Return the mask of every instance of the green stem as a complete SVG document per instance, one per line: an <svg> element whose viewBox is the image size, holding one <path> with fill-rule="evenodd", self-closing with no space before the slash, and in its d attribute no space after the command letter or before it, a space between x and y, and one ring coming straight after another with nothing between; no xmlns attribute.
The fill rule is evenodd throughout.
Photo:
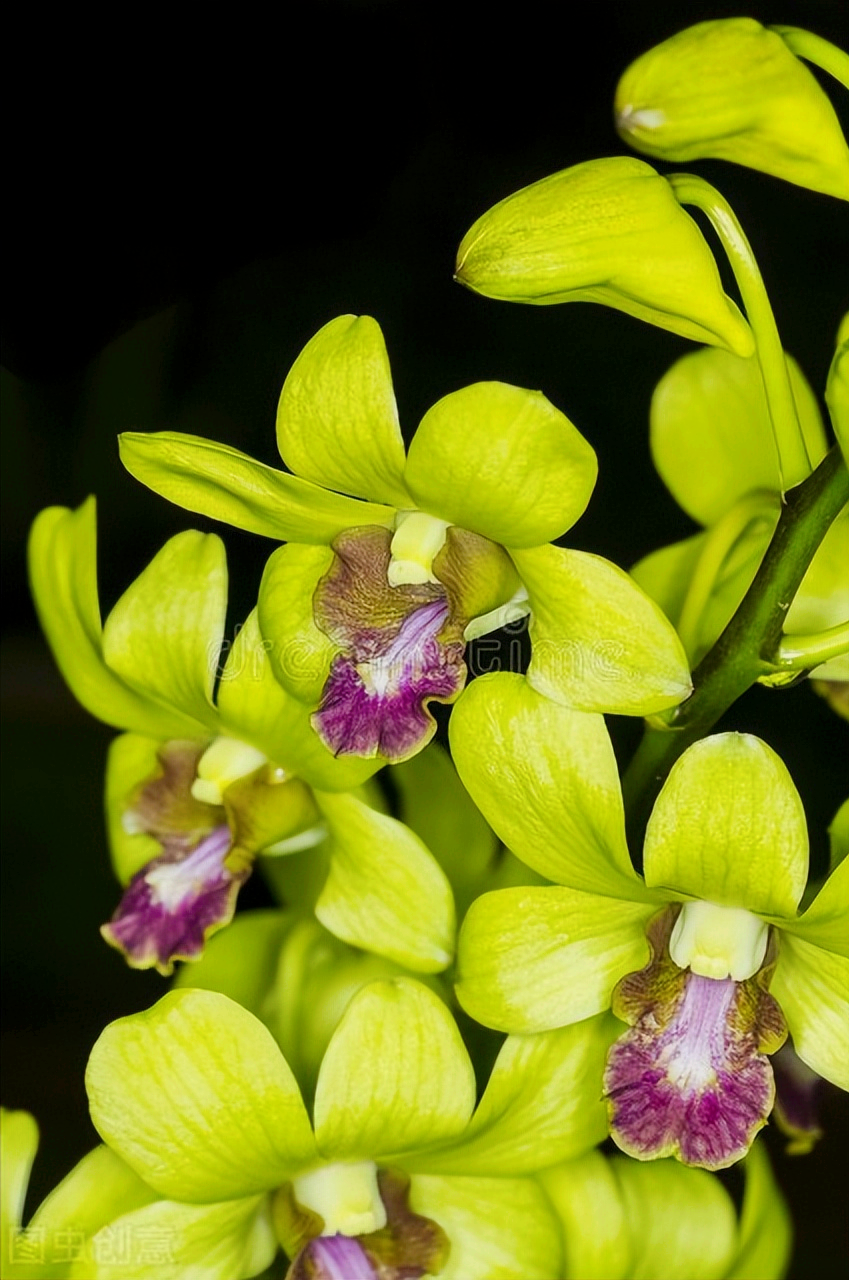
<svg viewBox="0 0 849 1280"><path fill-rule="evenodd" d="M776 659L776 667L783 671L807 670L849 652L849 620L820 632L814 633L784 635L779 644Z"/></svg>
<svg viewBox="0 0 849 1280"><path fill-rule="evenodd" d="M819 67L839 81L845 88L849 89L849 56L843 50L816 34L792 26L774 25L768 29L778 34L793 54Z"/></svg>
<svg viewBox="0 0 849 1280"><path fill-rule="evenodd" d="M751 247L732 209L718 191L702 179L690 174L673 174L667 178L679 202L699 208L705 213L718 236L734 273L748 320L754 335L777 451L781 491L797 483L811 472L811 464L798 418L786 360L765 286Z"/></svg>
<svg viewBox="0 0 849 1280"><path fill-rule="evenodd" d="M640 838L656 795L674 762L691 743L706 735L724 712L763 675L772 673L778 668L784 618L807 569L827 530L849 499L849 475L838 448L834 446L809 478L789 493L771 541L753 581L733 618L693 673L694 692L686 702L652 720L623 778L623 790L632 836Z"/></svg>

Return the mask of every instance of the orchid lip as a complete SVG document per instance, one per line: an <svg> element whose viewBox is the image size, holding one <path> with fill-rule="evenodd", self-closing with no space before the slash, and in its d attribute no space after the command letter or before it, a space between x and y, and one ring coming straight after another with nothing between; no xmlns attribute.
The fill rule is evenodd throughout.
<svg viewBox="0 0 849 1280"><path fill-rule="evenodd" d="M291 1271L297 1276L308 1276L315 1280L378 1280L378 1274L364 1249L356 1239L342 1234L314 1238L306 1247Z"/></svg>
<svg viewBox="0 0 849 1280"><path fill-rule="evenodd" d="M675 1011L660 1031L652 1014L627 1032L611 1049L604 1080L611 1110L611 1135L624 1151L643 1160L675 1154L682 1162L710 1169L724 1168L744 1156L773 1105L774 1093L772 1071L767 1058L758 1052L752 1036L735 1028L739 987L732 979L715 980L687 972Z"/></svg>
<svg viewBox="0 0 849 1280"><path fill-rule="evenodd" d="M775 1093L772 1068L767 1055L776 1052L788 1033L782 1010L767 990L777 957L777 943L769 943L761 970L741 982L729 977L715 978L680 968L670 956L670 938L683 911L672 906L653 918L646 929L653 957L645 968L622 979L613 992L613 1014L630 1025L609 1050L604 1078L612 1136L623 1151L643 1161L671 1155L686 1163L713 1170L727 1167L744 1156L772 1109Z"/></svg>
<svg viewBox="0 0 849 1280"><path fill-rule="evenodd" d="M171 974L175 959L187 960L199 958L209 934L232 919L237 893L249 872L233 873L225 865L232 842L229 826L223 825L216 828L189 853L182 847L153 859L132 878L111 921L100 929L105 940L123 952L130 966L136 968L154 967L164 975Z"/></svg>
<svg viewBox="0 0 849 1280"><path fill-rule="evenodd" d="M461 644L442 645L437 637L448 617L448 604L443 597L414 608L382 653L357 661L354 656L341 654L334 660L319 708L312 721L327 746L337 754L350 753L367 756L379 753L393 760L401 760L416 751L432 734L435 725L423 705L428 698L451 699L461 690L465 677Z"/></svg>

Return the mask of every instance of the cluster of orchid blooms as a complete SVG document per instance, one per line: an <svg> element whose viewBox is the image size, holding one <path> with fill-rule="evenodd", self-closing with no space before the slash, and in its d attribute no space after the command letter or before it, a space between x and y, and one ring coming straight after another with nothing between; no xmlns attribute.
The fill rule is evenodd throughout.
<svg viewBox="0 0 849 1280"><path fill-rule="evenodd" d="M121 731L108 753L106 796L110 850L124 893L102 936L135 968L178 969L172 988L151 1010L110 1024L93 1047L87 1077L92 1119L103 1141L44 1202L29 1225L85 1231L85 1259L38 1269L10 1258L3 1275L232 1280L267 1274L298 1280L692 1277L780 1277L789 1252L789 1219L756 1136L774 1110L800 1147L813 1142L802 1080L849 1085L849 802L834 819L831 874L810 885L805 811L787 769L768 744L746 733L709 733L720 713L754 680L778 685L810 672L838 715L847 716L849 648L849 331L841 332L825 395L837 443L831 447L815 396L797 365L783 353L751 249L726 202L703 180L622 156L583 163L509 196L472 226L459 249L457 279L485 296L532 304L591 299L704 344L670 368L651 401L651 449L662 480L703 532L647 556L629 574L606 560L559 544L589 503L597 475L594 449L544 394L497 382L474 383L437 401L404 448L381 328L369 317L338 316L309 340L286 379L276 420L282 471L205 439L168 432L124 435L120 454L133 476L177 505L276 541L253 609L220 665L227 604L227 559L219 537L189 530L170 539L101 623L96 576L94 502L41 512L31 534L31 579L42 626L66 681L89 712ZM624 140L658 159L728 158L841 199L849 199L849 152L826 94L799 57L846 81L846 56L809 33L738 19L700 24L648 52L624 74L616 96L617 125ZM38 1130L24 1111L4 1114L4 1260L19 1222ZM530 663L467 680L466 649L484 635L527 616ZM647 717L646 737L622 783L603 714ZM715 258L684 203L703 209L735 270L743 311L724 292ZM240 886L259 867L282 906L235 914ZM101 1246L118 1229L162 1244L163 1258L112 1257ZM743 1160L746 1184L740 1213L714 1172ZM450 706L449 754L434 738L433 701ZM479 1052L483 1027L503 1034L494 1064ZM648 822L632 822L631 799L643 804ZM624 1155L597 1151L608 1134Z"/></svg>

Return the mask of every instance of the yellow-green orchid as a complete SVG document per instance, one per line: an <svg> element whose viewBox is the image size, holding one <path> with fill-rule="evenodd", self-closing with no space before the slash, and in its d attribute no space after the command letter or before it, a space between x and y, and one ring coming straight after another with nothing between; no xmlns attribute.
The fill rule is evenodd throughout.
<svg viewBox="0 0 849 1280"><path fill-rule="evenodd" d="M849 200L849 150L828 97L794 52L824 66L845 80L849 65L846 55L813 35L790 28L766 28L750 17L706 21L688 28L642 54L623 74L615 95L616 124L621 136L636 149L654 157L683 163L706 157L736 162L820 192Z"/></svg>
<svg viewBox="0 0 849 1280"><path fill-rule="evenodd" d="M716 1177L670 1160L642 1164L618 1155L607 1159L596 1151L539 1176L564 1226L565 1262L563 1280L715 1280L781 1280L787 1266L792 1239L790 1219L763 1146L757 1141L743 1163L745 1186L739 1217L728 1193Z"/></svg>
<svg viewBox="0 0 849 1280"><path fill-rule="evenodd" d="M128 730L111 745L107 770L107 813L114 866L127 892L103 936L124 952L130 965L170 973L175 959L196 959L210 933L232 918L236 896L258 852L287 854L329 836L329 869L315 912L336 935L427 973L450 964L454 941L454 906L449 882L423 843L404 826L348 790L375 770L376 762L335 759L312 732L306 710L274 681L254 614L250 614L229 653L213 700L215 676L223 639L228 575L223 546L217 537L188 531L171 539L123 595L102 627L97 592L94 500L77 511L49 508L35 521L29 546L33 592L44 630L66 682L86 708L108 724Z"/></svg>
<svg viewBox="0 0 849 1280"><path fill-rule="evenodd" d="M542 1165L581 1155L604 1134L604 1110L595 1084L611 1031L604 1018L548 1035L507 1039L477 1109L474 1072L453 1019L437 995L412 980L400 978L363 987L349 1003L321 1061L311 1120L291 1070L267 1029L243 1008L217 992L173 991L148 1011L107 1026L92 1052L86 1076L92 1119L107 1143L164 1199L118 1221L130 1231L153 1223L170 1236L173 1266L160 1272L161 1280L191 1275L199 1280L241 1280L267 1267L281 1244L290 1259L289 1280L394 1280L424 1274L459 1280L519 1275L525 1280L549 1280L561 1271L561 1230L545 1195L530 1174ZM100 1267L86 1280L141 1280L144 1270Z"/></svg>
<svg viewBox="0 0 849 1280"><path fill-rule="evenodd" d="M698 662L731 618L752 580L779 518L782 484L758 362L715 349L703 349L679 359L657 384L650 409L650 443L656 468L678 504L706 531L650 554L632 569L635 578L658 602L676 626L693 665ZM787 678L814 667L815 678L831 682L849 681L849 511L844 510L825 536L788 611L779 662L787 662ZM816 400L797 363L787 356L792 387L810 467L784 476L786 488L798 484L826 453L827 441Z"/></svg>
<svg viewBox="0 0 849 1280"><path fill-rule="evenodd" d="M25 1228L21 1223L32 1164L37 1151L39 1135L34 1117L25 1111L0 1109L0 1272L5 1280L66 1280L76 1262L90 1268L97 1255L91 1240L100 1231L102 1240L108 1240L111 1220L153 1203L158 1195L109 1148L101 1145L86 1155L37 1208Z"/></svg>
<svg viewBox="0 0 849 1280"><path fill-rule="evenodd" d="M138 479L176 503L252 531L288 541L266 565L257 611L271 666L280 684L309 710L319 737L336 754L402 761L424 747L436 728L425 704L430 700L454 702L465 684L464 643L531 611L536 659L532 675L549 695L581 708L645 715L675 705L691 691L684 655L662 616L625 574L599 557L548 545L571 527L587 505L596 477L596 455L578 431L543 395L498 382L475 383L443 398L426 413L405 455L383 336L370 317L341 316L321 329L298 357L283 387L277 416L277 445L292 475L265 467L225 446L174 433L122 436L123 462Z"/></svg>
<svg viewBox="0 0 849 1280"><path fill-rule="evenodd" d="M610 306L693 340L723 346L744 357L753 354L755 339L735 303L724 293L716 263L697 226L679 204L668 182L647 164L626 156L587 161L545 178L503 199L475 222L462 241L457 254L456 280L474 291L499 300L545 305L573 301L590 301Z"/></svg>
<svg viewBox="0 0 849 1280"><path fill-rule="evenodd" d="M633 870L625 839L624 812L615 759L602 717L577 713L539 697L525 682L505 675L476 680L451 722L451 743L460 775L490 824L520 857L555 884L502 890L479 897L467 914L458 945L458 999L473 1017L500 1030L527 1034L570 1024L609 1007L631 1026L610 1052L605 1079L613 1136L625 1150L641 1159L673 1154L685 1162L719 1169L742 1157L772 1108L774 1089L768 1058L791 1030L800 1058L831 1082L849 1089L849 861L840 863L802 915L796 913L808 876L808 837L800 798L783 764L762 741L746 734L720 734L695 743L676 762L655 804L645 837L642 878Z"/></svg>

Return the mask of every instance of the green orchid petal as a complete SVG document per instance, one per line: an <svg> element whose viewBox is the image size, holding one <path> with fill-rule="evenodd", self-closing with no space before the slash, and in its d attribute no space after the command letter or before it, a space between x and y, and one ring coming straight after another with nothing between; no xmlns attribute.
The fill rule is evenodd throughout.
<svg viewBox="0 0 849 1280"><path fill-rule="evenodd" d="M467 233L458 251L456 280L477 292L501 300L540 304L579 301L602 303L696 341L725 346L745 358L755 350L752 334L735 304L724 294L716 264L696 224L679 205L668 183L647 164L629 157L612 157L583 162L535 183L507 197L482 216Z"/></svg>
<svg viewBox="0 0 849 1280"><path fill-rule="evenodd" d="M268 1030L250 1014L217 992L179 990L168 993L151 1010L111 1023L92 1049L86 1076L92 1120L103 1138L140 1176L163 1195L194 1202L234 1199L275 1188L315 1158L314 1139L295 1079Z"/></svg>
<svg viewBox="0 0 849 1280"><path fill-rule="evenodd" d="M294 474L331 490L406 508L411 504L403 482L405 454L385 344L379 325L369 316L342 315L324 326L301 351L284 383L277 412L277 444L284 463Z"/></svg>
<svg viewBox="0 0 849 1280"><path fill-rule="evenodd" d="M725 1274L725 1280L780 1280L785 1274L792 1244L792 1225L787 1206L775 1180L766 1150L761 1141L755 1141L743 1164L746 1182L739 1226L738 1253L732 1267Z"/></svg>
<svg viewBox="0 0 849 1280"><path fill-rule="evenodd" d="M409 1168L421 1172L516 1176L580 1155L604 1139L608 1134L607 1114L600 1087L606 1053L615 1037L621 1032L621 1026L613 1017L592 1019L560 1030L529 1036L510 1036L501 1048L482 1099L467 1129L446 1151L412 1157L406 1163Z"/></svg>
<svg viewBox="0 0 849 1280"><path fill-rule="evenodd" d="M126 591L107 618L103 633L103 651L106 664L128 685L143 695L176 708L202 725L217 730L218 718L211 698L224 629L227 601L227 566L223 544L217 536L188 531L171 538Z"/></svg>
<svg viewBox="0 0 849 1280"><path fill-rule="evenodd" d="M661 608L669 620L677 626L687 597L690 584L705 545L706 535L701 533L651 552L631 568L630 575L640 588L650 596Z"/></svg>
<svg viewBox="0 0 849 1280"><path fill-rule="evenodd" d="M174 988L188 988L214 991L226 996L259 1018L267 1021L264 1016L273 984L284 939L293 925L292 915L282 910L264 909L239 913L228 926L207 941L202 958L179 968L173 983Z"/></svg>
<svg viewBox="0 0 849 1280"><path fill-rule="evenodd" d="M849 1090L849 1002L846 994L849 989L849 960L785 933L781 940L779 961L771 987L771 993L779 1003L785 1015L797 1055L820 1075L845 1090Z"/></svg>
<svg viewBox="0 0 849 1280"><path fill-rule="evenodd" d="M610 1162L598 1152L590 1152L580 1158L541 1172L539 1178L562 1223L565 1253L564 1280L630 1280L632 1261L631 1231L625 1215L620 1187Z"/></svg>
<svg viewBox="0 0 849 1280"><path fill-rule="evenodd" d="M837 348L828 375L825 394L826 401L835 435L849 466L849 335L845 318L838 336Z"/></svg>
<svg viewBox="0 0 849 1280"><path fill-rule="evenodd" d="M0 1111L0 1215L2 1219L2 1251L4 1264L8 1261L6 1255L10 1239L10 1232L22 1224L24 1204L32 1166L39 1144L39 1133L37 1123L31 1114L22 1110L8 1110L3 1107Z"/></svg>
<svg viewBox="0 0 849 1280"><path fill-rule="evenodd" d="M160 1201L118 1219L98 1233L91 1242L91 1252L95 1261L93 1270L72 1272L74 1280L149 1280L218 1280L255 1276L271 1264L278 1248L270 1219L266 1197L252 1197L215 1204L199 1205Z"/></svg>
<svg viewBox="0 0 849 1280"><path fill-rule="evenodd" d="M155 837L143 831L127 830L124 821L131 799L141 784L161 772L158 755L162 742L136 734L122 734L109 745L106 769L105 804L110 852L114 871L120 883L125 886L137 871L162 852L162 847Z"/></svg>
<svg viewBox="0 0 849 1280"><path fill-rule="evenodd" d="M316 1141L325 1159L373 1159L454 1138L465 1129L475 1104L475 1075L452 1014L433 992L413 980L400 978L369 984L353 997L331 1038L319 1071L314 1106Z"/></svg>
<svg viewBox="0 0 849 1280"><path fill-rule="evenodd" d="M575 888L641 902L651 900L632 868L625 839L623 809L617 765L602 717L573 711L542 696L520 675L494 673L474 680L453 710L449 728L452 753L462 781L490 824L506 845L540 874Z"/></svg>
<svg viewBox="0 0 849 1280"><path fill-rule="evenodd" d="M452 959L455 939L455 909L450 884L432 854L418 838L400 822L369 807L353 795L316 792L316 800L327 823L332 843L330 872L315 911L322 924L343 941L383 955L415 971L431 973L445 969Z"/></svg>
<svg viewBox="0 0 849 1280"><path fill-rule="evenodd" d="M486 893L471 905L459 935L456 992L462 1007L482 1024L515 1033L533 1033L578 1022L609 1007L612 991L620 978L643 967L649 954L644 928L655 907L576 891L558 886L529 886Z"/></svg>
<svg viewBox="0 0 849 1280"><path fill-rule="evenodd" d="M441 1280L546 1280L561 1274L562 1250L560 1227L542 1188L531 1178L446 1177L416 1174L412 1179L410 1205L414 1211L439 1223L452 1242L447 1264L438 1274Z"/></svg>
<svg viewBox="0 0 849 1280"><path fill-rule="evenodd" d="M401 975L405 972L390 960L349 946L339 941L314 919L306 918L294 923L279 952L277 969L266 1003L266 1020L304 1092L304 1098L313 1097L319 1069L332 1035L351 998L367 984Z"/></svg>
<svg viewBox="0 0 849 1280"><path fill-rule="evenodd" d="M701 525L712 525L744 495L758 488L777 492L782 488L779 463L759 365L756 356L745 359L715 347L690 353L677 361L656 386L652 399L650 417L650 441L655 467L679 505ZM827 443L816 398L794 358L786 356L791 385L812 470L826 453ZM790 488L802 481L809 472L785 472L784 487Z"/></svg>
<svg viewBox="0 0 849 1280"><path fill-rule="evenodd" d="M661 1274L665 1280L722 1280L735 1255L737 1228L736 1217L731 1199L717 1178L701 1169L686 1167L671 1159L642 1162L614 1156L611 1165L620 1190L626 1221L632 1226L633 1258L628 1280L655 1280Z"/></svg>
<svg viewBox="0 0 849 1280"><path fill-rule="evenodd" d="M821 86L776 31L769 30L751 18L733 18L697 23L642 54L625 72L616 90L615 107L618 131L635 149L655 157L686 163L694 159L715 158L738 163L814 190L849 200L849 153L836 114Z"/></svg>
<svg viewBox="0 0 849 1280"><path fill-rule="evenodd" d="M335 553L328 547L291 544L280 548L269 558L261 582L257 607L259 626L266 645L266 651L274 676L287 692L313 711L318 705L338 646L315 624L313 599L318 585L333 563Z"/></svg>
<svg viewBox="0 0 849 1280"><path fill-rule="evenodd" d="M119 437L121 462L136 479L166 499L186 509L271 539L325 544L349 527L365 524L393 527L395 508L366 503L328 491L308 481L261 464L236 449L195 436L172 432L154 433L125 433Z"/></svg>
<svg viewBox="0 0 849 1280"><path fill-rule="evenodd" d="M465 789L447 752L435 743L402 764L391 767L390 774L399 794L401 819L419 836L434 855L451 882L459 917L463 916L482 886L495 887L488 883L499 867L499 841ZM439 804L432 802L439 795Z"/></svg>
<svg viewBox="0 0 849 1280"><path fill-rule="evenodd" d="M497 382L483 382L468 386L441 399L425 414L411 443L405 475L406 484L421 509L510 547L529 547L550 541L569 529L585 510L596 481L597 463L593 449L567 418L540 393Z"/></svg>
<svg viewBox="0 0 849 1280"><path fill-rule="evenodd" d="M251 743L287 772L326 790L346 790L360 784L380 767L381 760L367 761L354 757L336 758L323 744L311 726L309 710L288 692L274 677L270 655L272 642L263 638L259 628L258 613L253 610L240 630L228 655L217 694L217 702L223 730L232 736Z"/></svg>
<svg viewBox="0 0 849 1280"><path fill-rule="evenodd" d="M796 920L781 922L782 928L815 945L849 958L849 860L843 859L834 869L803 915Z"/></svg>
<svg viewBox="0 0 849 1280"><path fill-rule="evenodd" d="M39 619L61 673L77 699L93 715L112 726L158 737L192 736L200 730L197 722L182 715L178 709L160 705L127 687L104 663L102 633L96 573L96 508L93 496L74 511L54 506L41 512L31 528L28 551L30 584Z"/></svg>
<svg viewBox="0 0 849 1280"><path fill-rule="evenodd" d="M49 1233L64 1229L73 1229L75 1233L91 1236L114 1219L156 1201L159 1196L127 1164L108 1147L100 1145L83 1157L71 1171L51 1192L38 1208L30 1223L30 1227L43 1228Z"/></svg>
<svg viewBox="0 0 849 1280"><path fill-rule="evenodd" d="M642 591L626 573L599 556L550 545L511 553L529 595L531 607L531 660L527 674L528 682L540 693L581 711L649 715L681 703L692 691L686 656L672 625L654 601Z"/></svg>
<svg viewBox="0 0 849 1280"><path fill-rule="evenodd" d="M786 918L794 917L808 874L808 840L805 816L799 796L784 764L766 744L749 734L724 733L704 739L690 747L674 765L656 803L647 828L644 849L644 873L647 884L723 905Z"/></svg>

